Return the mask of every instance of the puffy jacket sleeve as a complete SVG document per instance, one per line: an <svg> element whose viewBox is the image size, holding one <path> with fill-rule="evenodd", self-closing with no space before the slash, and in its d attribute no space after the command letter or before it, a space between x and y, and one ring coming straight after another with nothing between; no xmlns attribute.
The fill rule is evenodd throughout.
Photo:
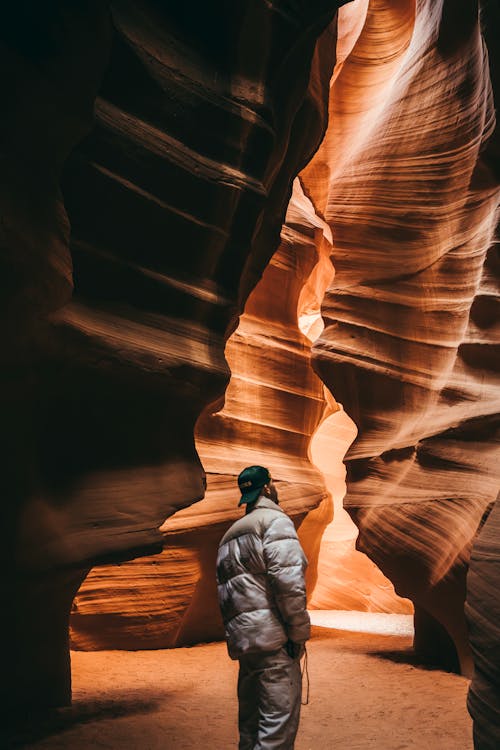
<svg viewBox="0 0 500 750"><path fill-rule="evenodd" d="M289 517L284 514L270 524L263 537L263 551L268 578L275 603L285 627L288 638L295 642L305 642L310 636L310 619L306 607L306 592L304 575L307 565L307 561L296 533L293 523Z"/></svg>

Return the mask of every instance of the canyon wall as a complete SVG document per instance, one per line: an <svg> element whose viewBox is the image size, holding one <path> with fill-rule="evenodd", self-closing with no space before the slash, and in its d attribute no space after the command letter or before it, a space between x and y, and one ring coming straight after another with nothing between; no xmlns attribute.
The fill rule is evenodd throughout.
<svg viewBox="0 0 500 750"><path fill-rule="evenodd" d="M499 585L500 577L500 503L498 499L474 543L467 579L467 593L466 610L469 626L469 635L474 657L475 669L468 696L468 708L474 720L474 742L477 750L492 750L500 746L500 697L498 687L500 680L500 641L499 637L500 607Z"/></svg>
<svg viewBox="0 0 500 750"><path fill-rule="evenodd" d="M415 605L416 651L429 661L470 673L472 664L464 614L467 566L478 530L468 582L468 613L476 673L469 700L479 748L498 739L496 625L496 511L491 511L498 487L498 260L495 243L500 169L494 103L499 91L492 8L483 11L481 32L476 2L353 0L335 13L341 2L257 3L191 7L126 0L65 4L61 0L44 9L2 11L2 72L9 112L1 128L1 244L4 349L2 375L5 558L3 596L14 604L5 641L9 643L3 704L62 705L70 699L68 619L75 592L70 638L77 648L176 646L221 636L213 573L217 540L238 514L235 478L245 464L263 463L272 470L284 508L293 516L310 560L311 605L408 610L409 604L384 587L382 572ZM359 530L357 554L328 533L333 510L328 481L337 483L340 454L350 442L332 420L340 406L354 421L358 433L347 454L347 507ZM311 438L323 429L321 472L311 464ZM366 589L352 576L358 561Z"/></svg>
<svg viewBox="0 0 500 750"><path fill-rule="evenodd" d="M136 560L120 566L103 566L92 570L76 597L71 622L71 640L75 648L152 648L167 647L224 637L218 609L214 571L218 542L229 525L241 515L236 477L244 466L264 463L270 470L278 489L281 505L299 525L308 511L319 506L316 521L308 520L309 531L304 542L306 550L318 544L326 521L332 517L331 504L321 474L313 467L308 456L310 440L325 411L323 385L310 366L310 343L298 327L298 301L304 287L322 273L333 275L328 256L331 245L297 181L289 206L279 247L251 295L237 329L229 339L225 352L232 373L223 409L214 415L209 409L196 424L196 446L207 475L207 491L204 499L174 514L160 527L166 541L162 555Z"/></svg>
<svg viewBox="0 0 500 750"><path fill-rule="evenodd" d="M331 91L330 123L323 145L301 176L306 193L332 230L335 280L326 293L321 310L326 327L313 348L314 368L354 421L359 432L347 455L348 491L345 504L360 530L358 545L394 583L397 593L415 602L416 648L422 657L470 673L472 666L463 611L467 563L475 533L495 498L499 482L498 421L498 266L494 241L499 191L494 105L487 53L474 3L420 2L370 2L362 28L354 24L356 10L366 9L366 3L353 3L342 10L339 39L343 46Z"/></svg>
<svg viewBox="0 0 500 750"><path fill-rule="evenodd" d="M269 468L278 489L281 505L294 520L309 561L307 582L313 608L325 607L410 612L412 604L395 596L392 585L362 553L354 551L354 531L349 527L349 537L328 542L335 499L338 513L345 487L342 481L331 481L327 471L344 474L343 456L356 431L351 422L328 393L311 367L311 341L315 334L320 302L334 272L330 259L332 247L329 228L316 214L296 179L281 234L281 243L249 298L238 327L228 341L225 352L231 372L223 409L214 414L210 408L199 418L195 433L197 450L208 476L205 498L169 517L161 527L166 542L161 555L92 569L75 598L71 620L71 645L78 649L174 647L223 637L214 574L218 543L230 524L241 515L236 477L244 466L263 463ZM311 464L311 439L333 421L323 438L324 465L316 456ZM342 439L341 418L346 422Z"/></svg>
<svg viewBox="0 0 500 750"><path fill-rule="evenodd" d="M1 451L5 493L2 509L7 536L5 573L4 600L13 602L3 704L60 704L70 700L67 628L71 598L90 567L161 551L165 539L158 529L166 517L204 496L205 474L195 449L193 433L196 420L207 404L220 402L230 375L223 349L247 298L277 246L294 178L318 146L326 124L329 79L335 52L335 2L279 3L252 2L213 7L119 0L106 4L85 0L69 5L60 0L46 9L33 2L2 9L2 64L9 115L2 124L2 263L5 270L5 335L3 385L5 451Z"/></svg>

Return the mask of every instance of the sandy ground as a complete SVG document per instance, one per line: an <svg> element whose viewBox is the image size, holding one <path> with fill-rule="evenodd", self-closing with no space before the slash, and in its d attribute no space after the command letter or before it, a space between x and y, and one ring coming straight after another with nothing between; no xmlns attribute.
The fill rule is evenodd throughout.
<svg viewBox="0 0 500 750"><path fill-rule="evenodd" d="M27 716L4 747L24 747L39 750L119 750L224 750L237 747L237 706L236 695L237 663L230 662L223 643L213 643L189 648L161 651L72 653L74 705L41 720ZM412 636L357 633L315 626L309 648L310 704L304 707L295 750L468 750L472 748L471 723L465 707L468 681L464 678L437 670L429 670L415 665L410 648Z"/></svg>

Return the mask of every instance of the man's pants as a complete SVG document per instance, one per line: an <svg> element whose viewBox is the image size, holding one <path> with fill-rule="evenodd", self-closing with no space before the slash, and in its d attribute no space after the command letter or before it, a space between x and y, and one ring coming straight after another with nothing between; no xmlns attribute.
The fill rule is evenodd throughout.
<svg viewBox="0 0 500 750"><path fill-rule="evenodd" d="M238 685L239 713L239 729L240 735L239 750L293 750L300 716L302 681L299 659L292 659L283 647L277 651L268 653L250 654L240 658Z"/></svg>

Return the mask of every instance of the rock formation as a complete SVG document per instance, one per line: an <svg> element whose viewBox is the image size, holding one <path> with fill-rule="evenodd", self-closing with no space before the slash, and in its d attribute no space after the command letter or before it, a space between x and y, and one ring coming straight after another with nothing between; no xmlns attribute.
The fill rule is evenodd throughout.
<svg viewBox="0 0 500 750"><path fill-rule="evenodd" d="M199 419L196 430L196 445L207 475L207 490L205 498L167 519L161 528L166 540L162 555L133 561L122 566L97 567L90 573L76 598L72 620L72 644L78 648L153 648L173 646L221 637L222 632L216 595L214 571L217 545L226 528L239 516L236 476L246 464L264 463L269 467L279 490L281 504L299 524L307 512L320 504L327 517L330 503L321 475L311 464L308 455L310 439L321 419L325 408L322 384L310 367L310 343L298 327L298 301L304 287L326 260L331 270L322 226L296 182L283 230L281 244L249 298L238 328L228 341L225 354L232 373L223 410L213 415L210 410ZM320 521L306 537L305 546L319 543L324 525Z"/></svg>
<svg viewBox="0 0 500 750"><path fill-rule="evenodd" d="M315 585L310 588L309 609L346 610L389 613L411 613L413 609L411 602L396 595L392 584L365 554L355 549L358 530L343 507L343 500L346 492L345 475L345 466L342 459L356 436L356 430L354 424L339 405L335 404L335 411L327 411L311 442L311 456L314 463L322 472L333 501L334 518L326 527L320 538L319 549L312 558L317 567ZM301 528L302 535L306 534L312 519L320 514L321 508L309 514Z"/></svg>
<svg viewBox="0 0 500 750"><path fill-rule="evenodd" d="M64 473L51 437L65 440L69 455L76 449L71 431L58 437L58 415L52 400L59 387L61 371L52 355L49 315L69 302L73 287L71 256L68 247L70 229L59 186L61 171L70 151L92 127L94 99L107 62L111 35L110 21L101 3L89 1L66 10L54 3L5 4L0 11L0 49L3 102L0 136L0 230L2 363L0 392L2 421L1 469L2 479L2 596L5 608L2 633L5 651L1 706L62 703L68 700L70 673L68 650L68 620L72 599L87 571L88 563L82 559L71 569L54 565L55 547L61 552L72 549L85 522L65 514L64 478L58 479L59 468ZM79 395L74 391L72 398L76 404Z"/></svg>
<svg viewBox="0 0 500 750"><path fill-rule="evenodd" d="M474 721L474 743L476 750L492 750L500 745L500 696L499 692L500 676L499 626L500 620L500 589L498 583L500 579L500 505L498 496L495 503L473 544L467 582L466 612L475 668L469 692L468 707ZM482 9L481 17L483 34L488 47L490 73L498 109L500 85L500 63L497 33L500 23L500 10L497 5L487 3ZM489 293L475 309L480 328L489 328L491 339L494 340L495 319L498 323L498 294L500 271L500 260L491 249L488 260ZM494 136L488 145L491 163L498 177L500 173L500 142L497 128Z"/></svg>
<svg viewBox="0 0 500 750"><path fill-rule="evenodd" d="M494 110L487 55L474 2L455 8L450 2L371 2L362 27L353 22L356 3L342 10L347 32L338 31L344 46L331 91L329 128L321 148L301 177L305 190L332 230L335 277L321 306L326 328L314 346L314 368L357 425L358 435L348 453L348 490L346 504L360 531L358 544L393 582L397 592L415 602L416 646L421 655L469 673L472 669L463 612L466 566L474 536L498 489L498 445L494 437L498 404L498 362L495 336L498 284L493 245L499 192ZM360 13L367 4L357 3Z"/></svg>
<svg viewBox="0 0 500 750"><path fill-rule="evenodd" d="M279 489L281 504L300 526L299 534L310 561L308 587L312 593L318 576L317 561L323 532L332 517L332 503L326 489L341 502L346 485L328 481L327 473L320 474L310 461L311 437L330 415L342 415L333 399L326 400L322 384L312 370L310 360L310 328L315 326L321 299L332 276L330 231L317 216L296 180L281 235L281 244L248 300L237 330L229 339L225 353L232 374L222 411L212 414L210 410L199 419L196 430L196 446L207 475L207 491L204 499L172 515L162 526L166 544L161 555L93 569L75 599L71 623L71 644L77 649L122 648L165 648L222 637L222 625L218 610L214 574L217 545L226 528L239 516L236 476L245 465L264 462L269 467ZM391 585L365 556L353 550L355 534L349 528L350 538L321 556L323 583L310 605L340 606L387 611L409 611L408 604L395 597ZM343 472L342 456L355 435L353 425L346 425L346 437L339 439L339 419L326 437L328 467Z"/></svg>
<svg viewBox="0 0 500 750"><path fill-rule="evenodd" d="M500 503L498 499L474 543L467 580L467 593L466 610L469 626L469 633L475 664L474 676L469 690L468 703L469 710L474 720L474 739L476 750L492 750L500 746L500 697L498 687L500 680L500 642L499 638L500 608L499 584L500 576Z"/></svg>
<svg viewBox="0 0 500 750"><path fill-rule="evenodd" d="M4 526L8 531L7 559L16 561L3 598L14 602L9 638L11 663L6 664L5 702L60 704L69 699L69 659L65 634L71 597L90 566L159 551L164 541L158 528L168 515L204 496L204 472L194 447L193 427L202 409L221 398L230 374L222 351L245 301L278 244L293 179L318 146L326 123L328 84L335 50L333 18L339 2L242 3L221 7L116 0L108 5L88 0L68 5L60 0L46 9L32 2L2 10L2 61L10 116L2 122L2 252L6 304L3 388L5 449L2 453L6 495ZM58 607L40 607L47 595Z"/></svg>
<svg viewBox="0 0 500 750"><path fill-rule="evenodd" d="M46 9L29 2L2 12L3 84L9 108L1 128L1 244L4 349L2 377L5 558L3 600L13 602L3 703L59 705L69 700L68 618L71 602L83 579L72 617L72 641L78 648L175 646L220 635L212 571L217 541L235 515L235 476L247 462L268 464L311 559L312 605L409 609L384 583L382 572L415 604L416 648L425 657L470 673L471 661L463 609L468 560L479 527L469 578L468 610L476 672L469 699L479 748L497 741L498 712L491 697L498 672L496 619L496 508L487 519L498 489L498 264L494 241L499 195L499 151L494 112L499 70L493 53L495 10L486 5L480 27L477 4L447 0L378 0L234 3L220 7L120 0L67 4L59 0ZM348 509L359 530L358 546L383 572L331 536L332 492L338 508L340 443L333 424L341 403L358 434L348 451ZM321 474L310 462L313 434L323 435ZM354 602L348 595L361 574L366 587Z"/></svg>

